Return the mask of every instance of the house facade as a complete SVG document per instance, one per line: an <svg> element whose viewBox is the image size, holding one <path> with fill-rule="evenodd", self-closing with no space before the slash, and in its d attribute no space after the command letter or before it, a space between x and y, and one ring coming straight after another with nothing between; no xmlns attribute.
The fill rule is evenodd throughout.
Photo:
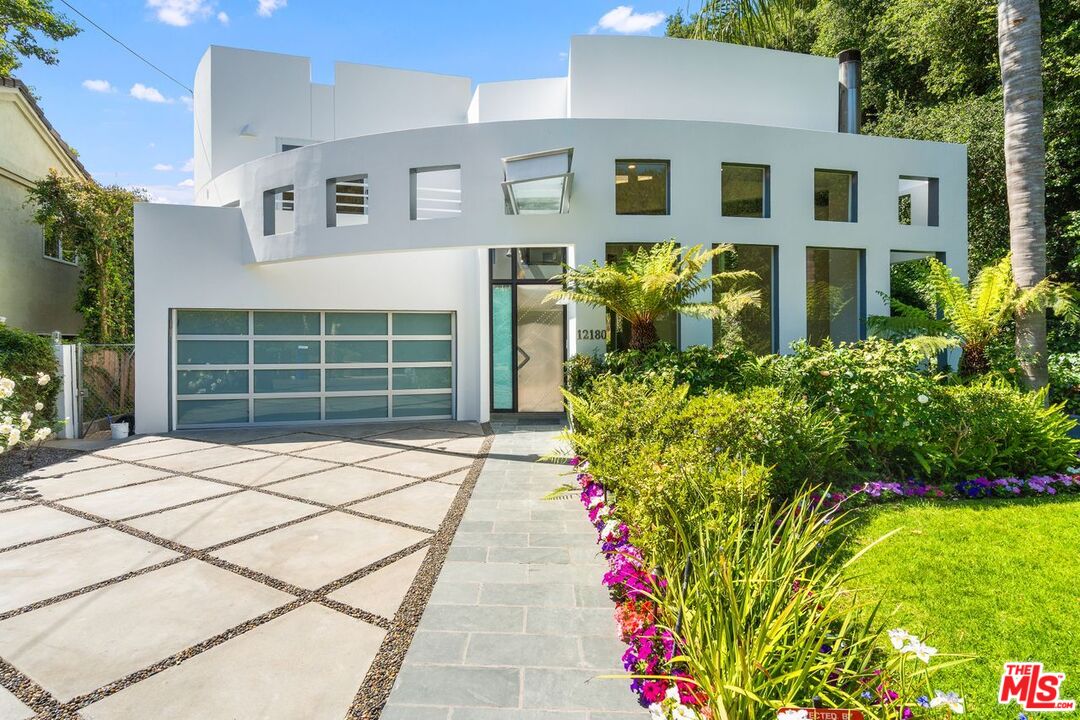
<svg viewBox="0 0 1080 720"><path fill-rule="evenodd" d="M28 88L18 79L0 77L0 173L0 314L10 325L38 334L47 334L57 331L66 336L75 336L82 329L82 318L75 310L79 271L74 248L45 244L40 226L34 222L32 212L25 204L28 189L52 169L65 177L90 178L74 153L49 122Z"/></svg>
<svg viewBox="0 0 1080 720"><path fill-rule="evenodd" d="M136 206L136 274L137 414L140 432L222 425L441 418L484 421L497 412L559 411L563 360L576 353L599 354L626 341L621 326L600 309L545 301L561 265L608 261L636 248L673 238L685 246L732 243L736 252L717 261L757 272L764 303L743 319L744 336L755 350L783 351L798 338L852 340L865 336L865 316L885 312L891 264L932 255L942 258L963 277L966 264L966 152L963 146L859 135L850 107L857 102L857 57L823 58L717 43L663 38L584 36L571 39L567 77L474 84L466 78L338 62L333 86L313 83L306 58L212 46L203 57L195 77L195 206ZM660 336L684 347L714 341L711 321L684 317L661 320Z"/></svg>

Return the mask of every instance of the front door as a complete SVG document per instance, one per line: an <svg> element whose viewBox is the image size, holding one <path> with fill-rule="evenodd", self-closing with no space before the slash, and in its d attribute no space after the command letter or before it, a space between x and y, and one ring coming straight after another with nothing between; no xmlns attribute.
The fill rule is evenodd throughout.
<svg viewBox="0 0 1080 720"><path fill-rule="evenodd" d="M566 253L563 248L494 249L491 254L491 313L492 409L496 411L537 412L560 412L562 407L561 389L566 346L565 325L565 306L544 300L554 286L552 278L561 272Z"/></svg>

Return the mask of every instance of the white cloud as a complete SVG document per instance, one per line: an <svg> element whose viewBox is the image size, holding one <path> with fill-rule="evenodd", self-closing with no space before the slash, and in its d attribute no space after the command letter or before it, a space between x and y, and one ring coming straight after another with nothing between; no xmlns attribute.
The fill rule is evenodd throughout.
<svg viewBox="0 0 1080 720"><path fill-rule="evenodd" d="M285 7L287 4L287 0L258 0L257 14L263 17L271 17L275 11Z"/></svg>
<svg viewBox="0 0 1080 720"><path fill-rule="evenodd" d="M218 12L216 17L219 22L224 25L228 25L230 20L229 15L223 11Z"/></svg>
<svg viewBox="0 0 1080 720"><path fill-rule="evenodd" d="M192 96L188 95L182 95L179 99L188 111L193 111L193 100Z"/></svg>
<svg viewBox="0 0 1080 720"><path fill-rule="evenodd" d="M184 162L180 168L181 172L192 172L194 168L194 157L188 159Z"/></svg>
<svg viewBox="0 0 1080 720"><path fill-rule="evenodd" d="M145 191L149 197L149 201L153 203L170 204L194 204L194 198L193 187L179 187L172 185L145 185L143 186L131 186L130 189L140 189Z"/></svg>
<svg viewBox="0 0 1080 720"><path fill-rule="evenodd" d="M609 11L602 16L595 27L590 31L605 30L625 34L631 34L648 32L665 20L666 14L661 11L642 13L635 13L632 6L621 5Z"/></svg>
<svg viewBox="0 0 1080 720"><path fill-rule="evenodd" d="M164 96L160 91L153 87L143 85L142 83L135 83L131 88L129 92L130 96L138 100L155 103L172 103L174 101Z"/></svg>
<svg viewBox="0 0 1080 720"><path fill-rule="evenodd" d="M194 181L192 178L188 178L177 184L178 187L185 188L194 188Z"/></svg>
<svg viewBox="0 0 1080 720"><path fill-rule="evenodd" d="M147 0L146 6L155 11L155 15L158 21L172 26L183 27L190 25L193 21L206 19L212 12L212 3L208 0Z"/></svg>
<svg viewBox="0 0 1080 720"><path fill-rule="evenodd" d="M104 93L111 93L116 91L109 81L98 79L88 79L81 82L84 88L93 92Z"/></svg>
<svg viewBox="0 0 1080 720"><path fill-rule="evenodd" d="M174 166L172 164L164 163L158 163L153 166L153 170L161 172L165 172L174 170Z"/></svg>

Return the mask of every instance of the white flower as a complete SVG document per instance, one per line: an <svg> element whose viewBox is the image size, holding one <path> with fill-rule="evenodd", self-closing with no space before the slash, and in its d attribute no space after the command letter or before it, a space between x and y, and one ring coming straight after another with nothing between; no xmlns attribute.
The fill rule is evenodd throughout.
<svg viewBox="0 0 1080 720"><path fill-rule="evenodd" d="M607 521L601 531L600 535L602 539L607 540L614 536L619 525L619 521L614 519Z"/></svg>
<svg viewBox="0 0 1080 720"><path fill-rule="evenodd" d="M929 703L931 708L936 708L945 705L955 714L963 714L965 710L964 705L964 700L958 696L955 692L944 693L941 690L935 691L935 696Z"/></svg>
<svg viewBox="0 0 1080 720"><path fill-rule="evenodd" d="M52 434L52 430L47 427L37 429L33 437L33 441L38 442L44 441L46 439Z"/></svg>
<svg viewBox="0 0 1080 720"><path fill-rule="evenodd" d="M30 427L32 420L33 415L31 411L26 411L21 414L20 419L20 424L21 430L26 430Z"/></svg>
<svg viewBox="0 0 1080 720"><path fill-rule="evenodd" d="M36 402L34 408L37 411L42 411L44 408L44 404L40 402Z"/></svg>
<svg viewBox="0 0 1080 720"><path fill-rule="evenodd" d="M913 641L902 648L901 652L906 653L914 653L917 658L925 663L929 663L931 658L938 653L937 649L915 639L911 640Z"/></svg>
<svg viewBox="0 0 1080 720"><path fill-rule="evenodd" d="M914 643L918 642L918 637L910 634L906 630L898 628L898 629L889 630L888 634L891 642L895 650L901 650L908 643Z"/></svg>
<svg viewBox="0 0 1080 720"><path fill-rule="evenodd" d="M809 720L808 712L804 709L790 709L782 711L778 715L778 720Z"/></svg>
<svg viewBox="0 0 1080 720"><path fill-rule="evenodd" d="M921 404L926 404L929 400L928 396L924 394L919 394L917 397L918 402Z"/></svg>
<svg viewBox="0 0 1080 720"><path fill-rule="evenodd" d="M47 374L43 372L38 372L37 377L37 385L42 386L47 385L51 381L51 377Z"/></svg>
<svg viewBox="0 0 1080 720"><path fill-rule="evenodd" d="M8 438L7 443L9 448L14 446L20 441L21 437L21 430L17 427L12 427L8 434Z"/></svg>
<svg viewBox="0 0 1080 720"><path fill-rule="evenodd" d="M591 509L604 502L604 496L600 495L592 497L587 507Z"/></svg>
<svg viewBox="0 0 1080 720"><path fill-rule="evenodd" d="M0 399L5 399L13 395L15 387L15 382L8 378L0 377Z"/></svg>

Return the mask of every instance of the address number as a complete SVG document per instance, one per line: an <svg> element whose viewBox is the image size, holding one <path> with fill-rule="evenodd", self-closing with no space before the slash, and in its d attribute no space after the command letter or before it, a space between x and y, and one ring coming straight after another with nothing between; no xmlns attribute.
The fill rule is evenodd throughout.
<svg viewBox="0 0 1080 720"><path fill-rule="evenodd" d="M607 329L578 329L578 339L583 340L607 340Z"/></svg>

